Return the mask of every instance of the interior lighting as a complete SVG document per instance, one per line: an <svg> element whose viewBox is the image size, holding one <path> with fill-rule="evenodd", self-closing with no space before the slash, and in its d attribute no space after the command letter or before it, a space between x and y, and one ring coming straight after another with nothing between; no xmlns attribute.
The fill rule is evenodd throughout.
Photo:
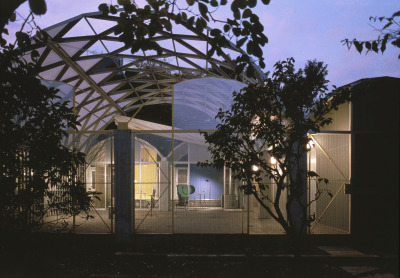
<svg viewBox="0 0 400 278"><path fill-rule="evenodd" d="M272 164L276 164L277 162L276 158L272 156L271 155L270 162Z"/></svg>
<svg viewBox="0 0 400 278"><path fill-rule="evenodd" d="M258 172L260 169L261 168L257 165L253 165L252 164L251 169L253 172Z"/></svg>

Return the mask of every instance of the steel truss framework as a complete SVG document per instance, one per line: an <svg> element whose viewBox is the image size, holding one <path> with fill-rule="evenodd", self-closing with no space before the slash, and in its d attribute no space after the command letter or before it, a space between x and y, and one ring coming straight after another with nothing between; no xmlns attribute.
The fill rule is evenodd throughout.
<svg viewBox="0 0 400 278"><path fill-rule="evenodd" d="M61 82L69 85L73 88L73 92L70 96L80 123L79 131L101 131L114 121L115 115L134 117L145 105L172 104L173 86L178 83L187 80L208 77L212 77L237 80L246 83L254 83L262 80L266 75L253 63L257 79L249 78L244 74L234 75L235 64L233 60L238 53L244 51L231 44L229 48L222 49L223 55L208 57L206 52L209 48L209 29L200 34L194 29L188 29L180 25L176 25L173 32L160 32L154 38L162 48L162 55L157 55L156 51L148 51L132 54L129 47L120 42L114 33L118 16L106 16L99 12L93 12L80 15L44 29L50 37L44 41L36 43L31 47L40 53L39 63L42 68L40 75L41 79ZM90 142L80 142L81 146L90 144Z"/></svg>

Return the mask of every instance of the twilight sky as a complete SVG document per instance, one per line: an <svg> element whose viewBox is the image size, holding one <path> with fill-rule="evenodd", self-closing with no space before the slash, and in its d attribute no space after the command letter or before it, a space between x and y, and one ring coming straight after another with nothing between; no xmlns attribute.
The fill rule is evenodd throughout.
<svg viewBox="0 0 400 278"><path fill-rule="evenodd" d="M380 27L379 23L369 22L369 16L390 16L396 11L400 10L400 0L394 0L301 0L272 0L269 6L260 5L253 11L258 14L265 29L265 33L270 42L263 48L267 66L265 70L271 70L276 61L292 57L296 58L296 66L302 67L308 59L316 59L325 62L328 66L330 85L341 86L363 78L382 76L400 77L400 60L396 58L400 53L400 49L389 46L383 55L372 53L359 55L354 48L348 51L347 47L342 45L341 40L347 38L351 39L356 38L361 40L374 39L379 35L378 31L374 30L373 26ZM42 29L80 14L95 11L100 3L118 2L107 0L87 0L83 1L47 0L48 12L42 17L35 16L35 21ZM18 21L7 27L10 33L14 33L19 30L23 21L21 17L17 16ZM17 11L22 17L26 17L29 13L27 1Z"/></svg>

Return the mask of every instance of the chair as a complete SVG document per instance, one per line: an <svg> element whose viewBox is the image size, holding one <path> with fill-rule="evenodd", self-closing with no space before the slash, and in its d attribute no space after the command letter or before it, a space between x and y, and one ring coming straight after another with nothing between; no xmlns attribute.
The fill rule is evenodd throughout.
<svg viewBox="0 0 400 278"><path fill-rule="evenodd" d="M188 205L189 195L195 193L195 186L191 185L183 184L179 184L177 185L178 201L177 206L186 206ZM190 190L189 194L188 193L188 188L189 186Z"/></svg>

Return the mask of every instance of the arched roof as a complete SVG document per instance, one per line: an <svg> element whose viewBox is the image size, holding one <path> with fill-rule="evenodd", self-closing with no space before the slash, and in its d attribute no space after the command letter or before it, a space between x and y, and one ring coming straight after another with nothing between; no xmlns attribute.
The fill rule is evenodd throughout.
<svg viewBox="0 0 400 278"><path fill-rule="evenodd" d="M112 123L115 115L132 116L144 106L172 102L173 86L181 81L198 78L209 77L232 79L247 83L255 83L256 79L248 78L245 74L235 75L234 71L235 65L233 61L238 52L244 52L231 44L229 48L223 49L223 55L208 57L209 42L208 29L203 33L197 33L194 28L189 30L180 25L175 25L172 32L160 32L154 38L164 50L161 56L154 51L148 51L131 54L130 49L120 42L114 32L118 17L97 12L80 15L64 21L45 29L50 38L46 41L33 44L32 48L37 50L40 55L39 62L42 68L40 75L42 79L62 82L74 87L76 112L81 123L80 131L102 130ZM257 78L260 80L266 75L253 63Z"/></svg>
<svg viewBox="0 0 400 278"><path fill-rule="evenodd" d="M215 118L219 111L219 109L228 110L233 102L233 97L232 93L235 91L238 92L246 85L238 81L211 77L207 77L207 78L183 81L174 87L174 127L182 129L216 129L216 126L221 123L220 120L216 119Z"/></svg>

